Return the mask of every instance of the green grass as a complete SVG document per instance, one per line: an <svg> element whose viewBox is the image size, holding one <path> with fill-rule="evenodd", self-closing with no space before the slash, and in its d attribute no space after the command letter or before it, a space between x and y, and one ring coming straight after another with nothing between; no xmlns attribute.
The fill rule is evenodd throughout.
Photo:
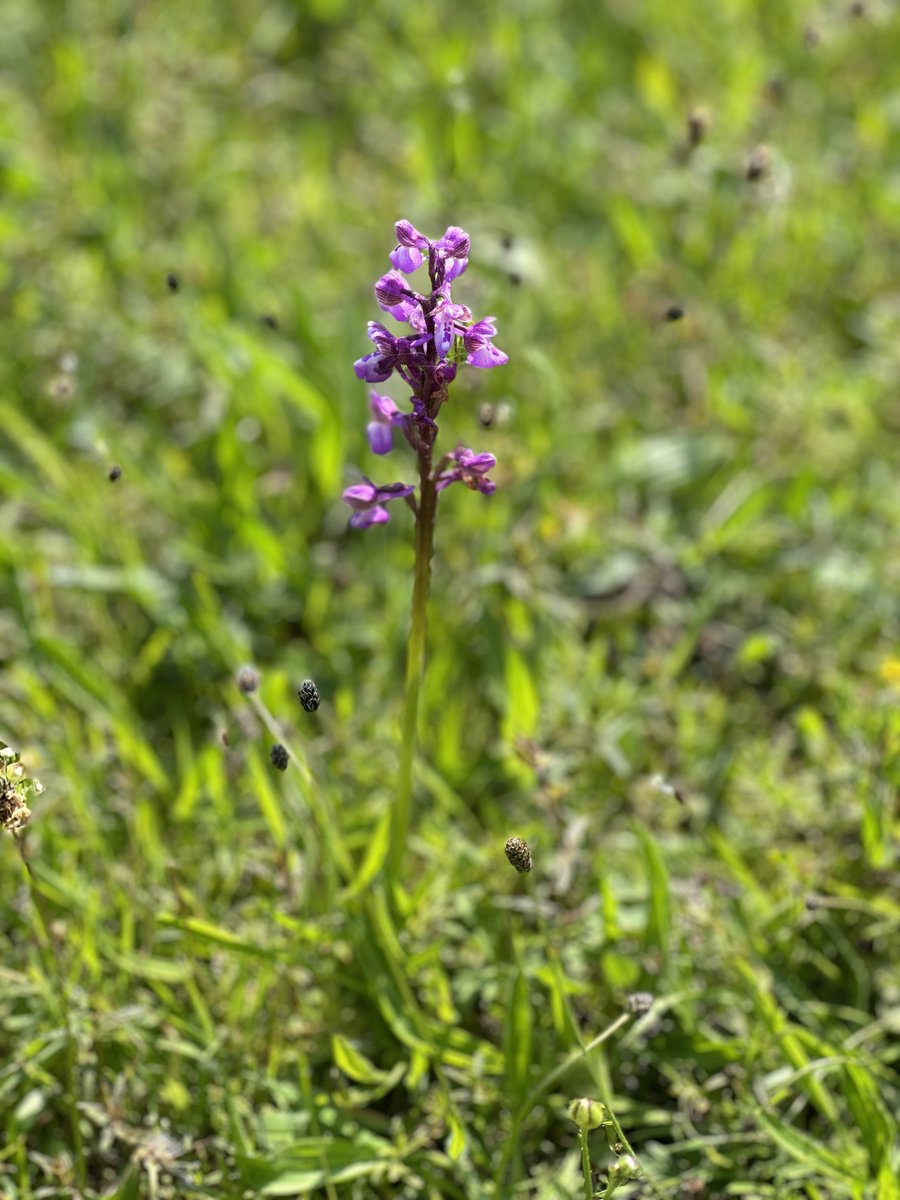
<svg viewBox="0 0 900 1200"><path fill-rule="evenodd" d="M848 4L525 0L514 6L268 0L143 4L7 0L0 52L0 736L44 784L26 838L0 840L0 1196L14 1200L79 1196L570 1198L585 1195L571 1100L594 1096L609 1105L645 1176L616 1195L888 1200L900 1198L900 920L897 795L900 790L900 454L898 8L873 0L854 18ZM509 366L458 382L441 438L496 452L498 492L489 500L455 488L441 498L404 911L386 905L380 880L397 769L412 569L411 514L362 535L348 531L340 493L357 467L384 482L412 474L405 451L374 461L365 444L366 388L353 375L399 216L435 235L452 222L472 233L472 265L454 291L479 314L495 313ZM510 833L530 841L535 870L520 880L502 854ZM598 1192L616 1157L599 1129L589 1135ZM713 120L701 146L687 148L687 114L702 104ZM233 676L248 661L263 673L259 696L241 696ZM294 687L313 677L324 700L315 715L300 709ZM652 1012L616 1023L635 991L654 993ZM771 154L763 179L746 179L747 157L762 144ZM511 406L505 423L481 429L482 403ZM268 764L275 739L295 752L283 776Z"/></svg>

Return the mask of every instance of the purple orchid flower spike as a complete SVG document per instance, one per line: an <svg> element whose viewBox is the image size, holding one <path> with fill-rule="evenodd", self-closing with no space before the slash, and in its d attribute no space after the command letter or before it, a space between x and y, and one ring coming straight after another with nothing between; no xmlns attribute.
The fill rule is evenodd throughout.
<svg viewBox="0 0 900 1200"><path fill-rule="evenodd" d="M385 505L392 500L410 496L414 490L412 486L399 482L389 485L377 486L368 480L349 487L343 492L343 499L353 508L354 512L350 519L350 525L355 528L367 528L373 525L386 523L389 519L390 515Z"/></svg>
<svg viewBox="0 0 900 1200"><path fill-rule="evenodd" d="M437 241L430 240L405 219L395 223L397 243L389 255L391 267L374 285L378 307L405 327L405 332L394 334L380 322L370 322L367 331L374 350L353 363L358 379L380 384L396 373L410 389L411 410L403 413L392 398L372 390L367 435L372 452L381 456L393 450L393 428L398 427L418 459L418 494L405 482L379 486L367 478L347 488L342 497L352 510L350 525L360 530L389 521L388 503L404 498L415 515L415 572L407 662L402 745L390 819L388 848L385 864L388 897L395 906L402 895L401 870L408 843L419 698L426 654L428 601L436 517L440 493L456 482L489 497L497 487L488 474L496 467L496 456L460 445L439 460L435 454L439 412L449 398L449 390L461 367L492 368L507 363L507 355L492 344L497 331L493 316L475 322L469 308L452 300L451 285L467 270L471 245L468 233L456 226L449 226ZM430 289L414 290L407 278L426 264Z"/></svg>
<svg viewBox="0 0 900 1200"><path fill-rule="evenodd" d="M493 316L474 321L471 310L451 297L451 284L467 270L471 245L470 236L458 226L449 226L437 241L430 240L406 219L395 223L397 243L390 255L391 267L374 285L378 306L407 329L405 333L393 333L380 322L370 321L367 332L374 351L353 363L358 378L378 385L396 373L410 389L411 411L402 412L394 400L375 391L370 393L371 418L366 429L370 447L377 456L389 453L393 447L393 429L398 427L418 458L420 487L418 504L412 500L417 520L433 525L438 493L457 481L488 496L496 489L487 473L497 465L494 456L460 446L433 468L438 415L461 366L488 369L506 364L508 356L493 344L497 328ZM401 483L382 489L368 480L347 489L343 496L354 510L350 523L357 529L387 522L386 502L399 496L410 496L412 489ZM413 289L407 277L426 264L431 290L427 295Z"/></svg>

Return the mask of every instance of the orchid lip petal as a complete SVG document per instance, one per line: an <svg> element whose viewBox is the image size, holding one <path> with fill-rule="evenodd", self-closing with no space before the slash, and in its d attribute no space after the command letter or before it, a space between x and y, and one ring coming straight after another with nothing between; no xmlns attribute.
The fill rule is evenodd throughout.
<svg viewBox="0 0 900 1200"><path fill-rule="evenodd" d="M467 363L474 367L486 369L504 365L508 360L508 356L497 348L489 344L484 344L467 355Z"/></svg>
<svg viewBox="0 0 900 1200"><path fill-rule="evenodd" d="M377 524L383 524L389 521L390 515L387 509L378 505L355 513L351 517L349 523L352 528L365 529Z"/></svg>
<svg viewBox="0 0 900 1200"><path fill-rule="evenodd" d="M371 451L377 455L384 455L392 451L393 445L392 426L374 420L367 425L367 435Z"/></svg>
<svg viewBox="0 0 900 1200"><path fill-rule="evenodd" d="M421 266L423 259L421 251L414 247L399 245L389 255L390 260L394 267L406 274L411 274Z"/></svg>
<svg viewBox="0 0 900 1200"><path fill-rule="evenodd" d="M450 258L446 263L444 277L447 282L451 281L457 278L465 272L468 262L468 258Z"/></svg>
<svg viewBox="0 0 900 1200"><path fill-rule="evenodd" d="M376 353L365 356L354 363L354 371L358 378L364 381L373 383L378 382L383 382L389 378L393 370L393 364L386 360L384 355Z"/></svg>

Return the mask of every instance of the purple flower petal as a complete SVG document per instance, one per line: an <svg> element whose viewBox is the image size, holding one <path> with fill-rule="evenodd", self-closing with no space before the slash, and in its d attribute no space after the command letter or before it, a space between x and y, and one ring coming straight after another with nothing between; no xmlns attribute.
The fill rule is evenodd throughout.
<svg viewBox="0 0 900 1200"><path fill-rule="evenodd" d="M344 501L355 507L362 506L374 502L377 494L375 486L370 481L358 484L352 485L345 489L342 497Z"/></svg>
<svg viewBox="0 0 900 1200"><path fill-rule="evenodd" d="M457 463L466 470L477 473L484 473L496 467L496 457L488 452L477 453L465 447L458 447L455 453Z"/></svg>
<svg viewBox="0 0 900 1200"><path fill-rule="evenodd" d="M495 336L497 331L494 317L488 317L480 320L469 327L465 332L465 336L467 348L474 347L475 344L479 344L489 340Z"/></svg>
<svg viewBox="0 0 900 1200"><path fill-rule="evenodd" d="M386 523L389 519L389 512L384 506L388 501L410 495L414 487L398 482L394 484L377 486L368 480L351 486L343 492L343 498L354 510L350 520L350 525L355 528L367 528L373 525Z"/></svg>
<svg viewBox="0 0 900 1200"><path fill-rule="evenodd" d="M468 234L459 227L451 226L446 229L444 234L437 244L438 247L445 251L448 256L459 259L467 258L470 250L470 239Z"/></svg>
<svg viewBox="0 0 900 1200"><path fill-rule="evenodd" d="M457 372L457 364L447 360L438 362L433 371L435 381L440 384L449 384L456 378Z"/></svg>
<svg viewBox="0 0 900 1200"><path fill-rule="evenodd" d="M405 426L409 420L409 416L401 414L395 403L390 397L382 395L373 390L370 394L370 403L373 419L366 428L370 447L375 454L382 455L389 453L393 445L392 429L394 425Z"/></svg>
<svg viewBox="0 0 900 1200"><path fill-rule="evenodd" d="M395 233L400 244L409 247L415 247L421 250L427 249L429 243L428 239L422 235L407 219L402 219L395 223Z"/></svg>
<svg viewBox="0 0 900 1200"><path fill-rule="evenodd" d="M380 505L375 506L356 512L351 517L349 523L352 528L363 529L376 525L387 523L390 517L388 510Z"/></svg>
<svg viewBox="0 0 900 1200"><path fill-rule="evenodd" d="M468 265L468 258L451 258L446 261L444 277L446 282L450 282L464 273Z"/></svg>
<svg viewBox="0 0 900 1200"><path fill-rule="evenodd" d="M488 452L477 453L466 447L460 445L449 457L457 464L441 472L436 482L436 490L440 492L456 482L462 482L472 490L477 490L486 495L492 494L496 489L494 482L486 478L487 472L496 467L496 457Z"/></svg>
<svg viewBox="0 0 900 1200"><path fill-rule="evenodd" d="M378 353L365 356L354 363L354 370L358 378L370 383L383 382L389 378L393 370L393 363L383 355Z"/></svg>
<svg viewBox="0 0 900 1200"><path fill-rule="evenodd" d="M460 470L457 468L450 471L444 472L438 478L435 485L435 490L439 492L443 491L453 483L461 481L462 475Z"/></svg>
<svg viewBox="0 0 900 1200"><path fill-rule="evenodd" d="M370 339L382 353L392 350L397 339L382 323L374 321L369 321L367 327L367 335Z"/></svg>
<svg viewBox="0 0 900 1200"><path fill-rule="evenodd" d="M434 336L435 346L439 358L445 358L449 351L454 341L454 326L452 320L448 319L436 319Z"/></svg>
<svg viewBox="0 0 900 1200"><path fill-rule="evenodd" d="M430 243L408 220L401 220L396 223L395 228L398 244L389 256L394 267L405 273L412 273L421 266L423 259L422 251L428 249Z"/></svg>
<svg viewBox="0 0 900 1200"><path fill-rule="evenodd" d="M383 423L390 423L394 417L398 415L399 411L395 403L390 397L382 395L373 390L370 393L370 407L376 420Z"/></svg>
<svg viewBox="0 0 900 1200"><path fill-rule="evenodd" d="M411 274L421 266L423 259L422 253L417 248L398 245L389 255L392 265L400 271Z"/></svg>
<svg viewBox="0 0 900 1200"><path fill-rule="evenodd" d="M397 482L389 485L381 485L376 488L377 497L379 501L387 501L398 498L403 498L412 494L414 490L413 485L407 485L401 482Z"/></svg>
<svg viewBox="0 0 900 1200"><path fill-rule="evenodd" d="M508 360L508 356L497 348L490 344L485 344L473 352L467 355L467 363L475 367L488 369L506 364Z"/></svg>
<svg viewBox="0 0 900 1200"><path fill-rule="evenodd" d="M393 270L382 276L375 284L375 296L380 307L386 311L390 311L393 307L405 303L409 298L409 289L403 275L398 270Z"/></svg>
<svg viewBox="0 0 900 1200"><path fill-rule="evenodd" d="M393 449L393 438L391 425L374 421L367 424L367 435L371 451L377 455L385 455Z"/></svg>

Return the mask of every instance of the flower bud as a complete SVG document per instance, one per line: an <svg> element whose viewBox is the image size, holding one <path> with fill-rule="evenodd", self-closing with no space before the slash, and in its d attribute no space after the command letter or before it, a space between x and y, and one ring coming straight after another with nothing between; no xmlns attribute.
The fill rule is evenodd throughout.
<svg viewBox="0 0 900 1200"><path fill-rule="evenodd" d="M571 1102L567 1113L570 1117L583 1132L592 1129L598 1128L604 1123L606 1110L605 1106L599 1101L589 1098L582 1098Z"/></svg>
<svg viewBox="0 0 900 1200"><path fill-rule="evenodd" d="M637 1159L631 1154L624 1154L616 1160L609 1173L610 1182L616 1186L621 1183L627 1182L638 1178L641 1174L641 1168Z"/></svg>
<svg viewBox="0 0 900 1200"><path fill-rule="evenodd" d="M388 311L401 304L409 298L410 293L405 279L398 271L394 270L382 276L375 285L375 293L377 301L382 309Z"/></svg>

